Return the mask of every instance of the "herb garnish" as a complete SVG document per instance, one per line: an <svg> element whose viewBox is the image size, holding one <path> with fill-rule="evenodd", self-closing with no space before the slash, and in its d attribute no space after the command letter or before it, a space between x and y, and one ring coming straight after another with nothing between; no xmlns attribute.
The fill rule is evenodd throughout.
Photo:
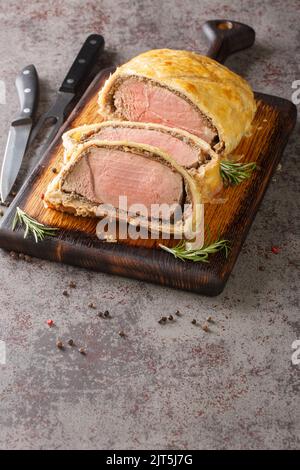
<svg viewBox="0 0 300 470"><path fill-rule="evenodd" d="M258 167L255 162L244 163L228 161L229 160L223 160L220 164L220 169L221 175L225 185L236 185L249 178L254 170Z"/></svg>
<svg viewBox="0 0 300 470"><path fill-rule="evenodd" d="M34 236L36 243L43 240L47 236L56 236L56 231L59 229L55 228L48 227L29 216L22 210L18 207L17 207L15 215L12 226L12 230L14 230L18 224L25 226L24 239L30 232Z"/></svg>
<svg viewBox="0 0 300 470"><path fill-rule="evenodd" d="M228 240L224 240L216 239L218 240L210 244L205 245L199 249L195 249L187 250L185 247L185 242L183 241L179 242L176 246L172 247L168 247L164 245L160 244L159 246L164 250L170 253L175 257L183 261L188 260L195 262L209 262L209 255L223 250L225 251L225 255L227 258L230 248Z"/></svg>

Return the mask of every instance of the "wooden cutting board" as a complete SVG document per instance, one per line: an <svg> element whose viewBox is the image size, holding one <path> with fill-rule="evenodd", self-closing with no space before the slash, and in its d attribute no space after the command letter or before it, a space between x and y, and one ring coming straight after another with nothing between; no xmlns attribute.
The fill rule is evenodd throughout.
<svg viewBox="0 0 300 470"><path fill-rule="evenodd" d="M69 129L80 125L102 121L98 112L97 95L109 73L104 71L97 76L58 134L55 140L22 188L5 215L0 230L0 246L5 249L29 254L33 256L87 268L188 290L208 295L217 295L222 291L233 267L272 175L275 170L296 120L296 108L291 102L277 97L257 93L256 98L258 107L254 122L252 135L243 139L235 151L233 155L244 155L243 162L256 161L259 168L249 180L237 186L224 189L225 204L205 205L205 222L214 238L220 237L230 240L231 250L227 260L222 252L212 255L208 264L202 263L182 262L159 248L160 240L132 240L109 243L98 240L95 234L96 220L73 216L45 208L42 201L42 195L53 176L52 167L59 168L63 158L62 133ZM23 230L19 228L13 232L11 228L14 215L18 206L34 218L47 225L59 228L58 236L36 244L32 237L23 238Z"/></svg>

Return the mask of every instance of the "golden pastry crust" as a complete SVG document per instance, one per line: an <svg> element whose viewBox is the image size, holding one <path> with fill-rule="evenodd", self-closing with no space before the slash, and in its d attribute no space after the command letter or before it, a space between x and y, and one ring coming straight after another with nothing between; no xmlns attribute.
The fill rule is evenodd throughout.
<svg viewBox="0 0 300 470"><path fill-rule="evenodd" d="M186 192L192 204L192 210L187 209L181 222L176 222L171 228L170 233L187 239L191 233L197 233L197 247L201 247L204 242L204 232L203 227L204 209L200 192L196 180L180 165L175 162L170 156L159 149L148 145L121 141L114 142L110 141L93 140L95 141L86 142L75 147L74 151L68 163L62 167L62 168L49 185L43 199L45 207L47 207L85 217L99 217L99 206L76 194L63 191L63 182L68 173L80 158L81 159L92 147L120 148L125 151L133 152L161 161L161 163L170 167L181 175L185 184ZM149 227L152 231L163 232L163 223L160 228L159 223L147 222L143 223L138 219L139 225ZM135 217L129 217L128 223L134 225L137 223ZM194 241L186 242L186 246L194 246ZM122 219L122 215L118 213L118 219ZM110 213L109 216L114 217L114 213Z"/></svg>
<svg viewBox="0 0 300 470"><path fill-rule="evenodd" d="M188 51L164 49L148 51L139 55L117 69L108 79L99 94L99 111L106 119L113 118L113 111L111 107L114 89L120 82L128 77L136 77L151 80L162 86L174 91L191 101L204 115L208 117L213 125L217 129L220 141L225 143L224 155L229 153L236 147L243 136L248 132L256 110L256 105L252 89L244 79L213 59Z"/></svg>
<svg viewBox="0 0 300 470"><path fill-rule="evenodd" d="M72 157L76 145L93 140L98 140L102 137L92 137L99 132L101 128L119 126L144 129L154 129L173 134L182 139L189 140L192 145L199 149L199 167L188 169L189 174L195 177L203 202L213 202L214 197L222 190L223 186L220 170L220 156L213 151L208 143L198 137L183 130L175 128L170 128L159 124L123 121L104 121L104 122L88 125L84 125L70 130L63 134L62 138L65 149L64 162L67 163ZM210 160L200 162L203 156L203 152Z"/></svg>

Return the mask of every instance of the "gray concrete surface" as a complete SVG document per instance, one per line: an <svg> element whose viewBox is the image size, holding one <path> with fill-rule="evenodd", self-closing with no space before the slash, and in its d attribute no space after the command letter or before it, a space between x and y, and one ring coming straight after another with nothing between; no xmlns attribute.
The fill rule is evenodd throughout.
<svg viewBox="0 0 300 470"><path fill-rule="evenodd" d="M11 259L8 253L1 251L0 304L0 340L6 341L6 365L0 363L0 449L86 449L215 448L286 449L299 448L300 434L299 365L291 365L292 342L300 337L299 304L299 211L299 122L282 158L282 166L273 179L224 293L216 298L207 298L183 292L34 259L31 263ZM0 80L6 85L6 104L0 104L0 145L2 157L9 123L18 106L14 85L15 75L20 68L33 62L38 69L42 83L41 109L49 104L79 46L89 32L104 33L111 57L120 62L147 48L168 47L207 50L200 26L205 20L220 17L238 20L252 25L257 33L257 42L253 49L231 58L226 64L247 77L255 89L291 99L293 80L300 80L299 0L240 1L208 0L203 1L55 0L42 1L0 0L0 47L1 65ZM65 341L71 337L88 351L86 356L80 355L76 348L56 349L55 342L59 336ZM216 320L208 334L191 324L193 317L202 322L209 314ZM173 314L178 308L183 314L172 324L161 326L157 322L162 314ZM99 319L88 305L92 300L99 309L110 309L112 319ZM46 324L47 318L53 318L57 326L50 329ZM276 255L271 252L272 245L281 246L281 252ZM76 289L68 289L68 283L72 280L78 284ZM120 329L127 333L126 339L118 336ZM64 288L70 290L69 298L62 295Z"/></svg>

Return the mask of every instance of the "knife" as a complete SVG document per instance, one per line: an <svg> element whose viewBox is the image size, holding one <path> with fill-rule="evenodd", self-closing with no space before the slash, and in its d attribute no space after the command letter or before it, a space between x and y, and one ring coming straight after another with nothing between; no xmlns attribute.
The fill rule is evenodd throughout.
<svg viewBox="0 0 300 470"><path fill-rule="evenodd" d="M23 157L25 153L32 127L37 105L39 91L38 78L37 72L34 65L30 65L21 70L16 79L16 86L19 98L21 109L19 116L12 121L9 132L1 171L0 182L0 193L2 202L4 203L15 181L22 163Z"/></svg>
<svg viewBox="0 0 300 470"><path fill-rule="evenodd" d="M95 34L92 34L87 37L79 53L75 59L60 88L54 104L49 110L40 117L32 132L29 143L30 146L45 124L52 124L53 127L45 145L41 153L43 153L52 141L64 121L66 117L66 110L71 101L72 101L80 89L82 85L87 79L90 73L92 67L96 62L99 53L103 50L105 42L103 36Z"/></svg>

